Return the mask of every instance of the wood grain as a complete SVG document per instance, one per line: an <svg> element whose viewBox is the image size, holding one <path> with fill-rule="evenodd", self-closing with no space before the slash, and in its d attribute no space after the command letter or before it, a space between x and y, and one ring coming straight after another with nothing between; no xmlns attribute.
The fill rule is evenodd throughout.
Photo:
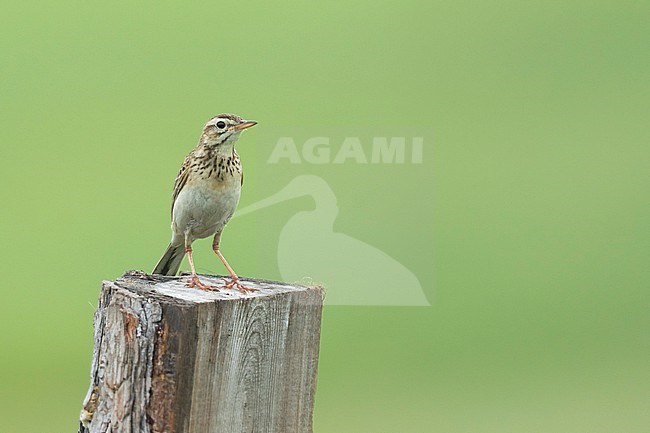
<svg viewBox="0 0 650 433"><path fill-rule="evenodd" d="M245 280L246 285L256 288L257 292L244 295L235 290L207 292L185 287L185 277L166 277L131 271L114 282L104 281L95 318L95 343L91 368L91 382L81 414L80 432L148 432L300 433L311 432L319 347L323 292L321 287L309 287L259 280ZM216 285L223 284L219 277L200 276L205 282Z"/></svg>

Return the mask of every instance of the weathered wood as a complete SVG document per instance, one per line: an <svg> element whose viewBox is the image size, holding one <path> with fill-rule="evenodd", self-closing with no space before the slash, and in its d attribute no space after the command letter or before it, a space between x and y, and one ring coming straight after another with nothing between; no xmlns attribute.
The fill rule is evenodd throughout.
<svg viewBox="0 0 650 433"><path fill-rule="evenodd" d="M91 381L81 414L80 433L118 432L123 433L298 433L311 432L319 346L323 291L321 287L307 287L260 280L245 280L245 284L260 291L243 295L235 290L208 292L185 287L186 277L166 277L131 271L115 281L104 281L94 319L94 348L91 369ZM218 277L200 276L204 282L220 286L224 281Z"/></svg>

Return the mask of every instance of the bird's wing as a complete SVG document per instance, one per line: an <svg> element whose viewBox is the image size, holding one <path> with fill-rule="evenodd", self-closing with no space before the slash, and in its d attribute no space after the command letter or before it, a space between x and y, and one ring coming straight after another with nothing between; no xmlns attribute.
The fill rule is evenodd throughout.
<svg viewBox="0 0 650 433"><path fill-rule="evenodd" d="M190 162L192 158L191 152L185 159L183 163L175 180L173 191L171 207L172 217L173 215L173 210L175 202L178 196L185 185L189 176L190 170Z"/></svg>

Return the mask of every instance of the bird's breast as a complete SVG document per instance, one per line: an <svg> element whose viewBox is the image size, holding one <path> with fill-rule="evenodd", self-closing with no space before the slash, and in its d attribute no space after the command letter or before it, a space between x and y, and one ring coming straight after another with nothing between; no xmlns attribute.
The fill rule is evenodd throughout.
<svg viewBox="0 0 650 433"><path fill-rule="evenodd" d="M214 153L207 153L204 157L199 159L193 166L193 173L192 177L198 180L209 180L217 183L222 182L227 184L233 181L239 181L241 184L242 172L241 162L238 155L233 148L232 152L224 154Z"/></svg>
<svg viewBox="0 0 650 433"><path fill-rule="evenodd" d="M181 234L189 231L195 239L210 236L222 229L235 212L241 194L241 176L229 176L222 180L214 176L207 178L202 178L198 176L191 176L177 197L173 208L172 223L174 231Z"/></svg>

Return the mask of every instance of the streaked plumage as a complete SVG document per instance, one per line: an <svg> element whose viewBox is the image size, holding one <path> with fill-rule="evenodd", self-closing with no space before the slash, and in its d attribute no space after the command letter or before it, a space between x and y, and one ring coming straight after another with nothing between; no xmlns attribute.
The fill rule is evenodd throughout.
<svg viewBox="0 0 650 433"><path fill-rule="evenodd" d="M247 121L238 116L230 114L221 114L210 119L204 127L198 144L186 157L176 178L172 196L172 240L152 273L174 276L177 272L186 252L192 268L192 277L188 285L206 289L211 289L199 282L193 265L191 245L194 240L214 235L213 249L231 273L232 281L224 286L229 288L235 286L243 291L249 290L240 284L236 275L219 250L219 241L222 230L234 213L238 203L243 182L241 161L233 146L243 130L256 124L252 121Z"/></svg>

